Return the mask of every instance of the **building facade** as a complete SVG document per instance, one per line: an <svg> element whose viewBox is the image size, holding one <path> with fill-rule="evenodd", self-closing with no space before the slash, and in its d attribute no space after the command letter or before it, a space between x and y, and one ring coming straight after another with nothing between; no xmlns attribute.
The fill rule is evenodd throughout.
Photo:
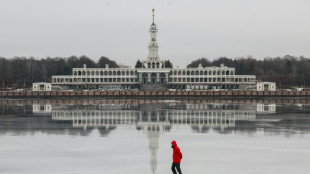
<svg viewBox="0 0 310 174"><path fill-rule="evenodd" d="M241 89L248 86L254 86L256 83L256 79L255 75L235 75L235 68L228 67L223 64L218 67L213 66L211 67L204 67L200 66L196 68L178 68L174 69L166 65L167 60L160 59L158 52L159 47L157 41L157 34L158 30L154 20L154 9L153 11L153 21L149 28L150 36L150 42L148 47L149 51L147 58L142 61L142 67L138 68L109 68L107 65L106 68L87 68L85 64L83 68L73 68L72 75L62 76L52 76L52 84L66 86L70 88L88 89L109 88L152 90L162 90L173 89L182 90L189 89L187 90L230 89Z"/></svg>
<svg viewBox="0 0 310 174"><path fill-rule="evenodd" d="M274 82L257 82L256 86L256 90L259 91L276 91L276 83Z"/></svg>
<svg viewBox="0 0 310 174"><path fill-rule="evenodd" d="M52 90L52 86L51 83L41 82L36 82L38 83L33 83L32 91L40 91L38 92L43 91L50 91Z"/></svg>

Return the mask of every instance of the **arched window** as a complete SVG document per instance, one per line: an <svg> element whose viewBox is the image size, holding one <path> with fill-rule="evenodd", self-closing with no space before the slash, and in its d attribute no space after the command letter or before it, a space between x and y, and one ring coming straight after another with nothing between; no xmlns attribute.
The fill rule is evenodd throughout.
<svg viewBox="0 0 310 174"><path fill-rule="evenodd" d="M148 79L148 77L147 73L143 73L142 76L142 81L143 83L147 83Z"/></svg>
<svg viewBox="0 0 310 174"><path fill-rule="evenodd" d="M164 83L165 81L165 74L164 73L160 73L160 83Z"/></svg>

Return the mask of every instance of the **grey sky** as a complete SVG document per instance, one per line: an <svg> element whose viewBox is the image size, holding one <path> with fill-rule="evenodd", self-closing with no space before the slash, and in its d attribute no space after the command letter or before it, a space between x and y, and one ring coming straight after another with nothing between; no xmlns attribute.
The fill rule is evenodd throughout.
<svg viewBox="0 0 310 174"><path fill-rule="evenodd" d="M310 0L304 0L177 0L50 0L0 0L0 56L10 57L17 56L31 56L38 57L55 56L86 55L96 61L101 56L106 56L118 62L133 66L137 59L145 59L148 53L149 34L148 30L151 23L151 9L155 7L155 21L159 29L158 35L159 53L161 59L170 59L175 66L184 66L193 60L201 57L214 58L225 56L233 58L250 55L260 59L269 56L283 56L287 54L310 57Z"/></svg>

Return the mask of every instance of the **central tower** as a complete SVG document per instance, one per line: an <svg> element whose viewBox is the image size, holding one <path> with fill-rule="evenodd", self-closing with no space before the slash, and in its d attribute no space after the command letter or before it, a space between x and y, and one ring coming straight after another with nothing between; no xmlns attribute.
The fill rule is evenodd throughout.
<svg viewBox="0 0 310 174"><path fill-rule="evenodd" d="M158 48L157 38L157 34L158 30L154 20L154 14L155 10L153 8L152 11L152 23L150 26L149 32L150 34L150 42L148 48L149 52L147 57L146 60L142 61L143 67L144 68L150 68L154 69L161 68L165 68L165 61L160 59L158 52L159 46Z"/></svg>
<svg viewBox="0 0 310 174"><path fill-rule="evenodd" d="M138 81L140 84L140 90L147 91L165 91L167 88L167 83L169 79L170 70L171 66L169 61L161 60L158 54L158 50L157 35L158 30L154 20L154 14L155 10L153 8L152 11L152 24L151 24L149 29L150 37L150 41L148 47L148 54L147 58L142 61L142 67L137 69L138 77ZM168 62L170 66L166 67L166 62Z"/></svg>
<svg viewBox="0 0 310 174"><path fill-rule="evenodd" d="M152 9L152 14L153 20L151 25L150 26L149 33L150 31L150 43L148 49L149 49L149 53L147 59L149 61L159 61L160 59L158 54L158 50L157 35L157 31L158 33L157 27L154 21L154 13L155 9Z"/></svg>

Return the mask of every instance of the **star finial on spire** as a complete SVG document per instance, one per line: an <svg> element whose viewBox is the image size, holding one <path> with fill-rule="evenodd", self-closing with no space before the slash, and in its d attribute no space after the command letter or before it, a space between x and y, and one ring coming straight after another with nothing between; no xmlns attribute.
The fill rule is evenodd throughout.
<svg viewBox="0 0 310 174"><path fill-rule="evenodd" d="M154 13L155 9L153 7L152 11L153 15L153 25L154 23Z"/></svg>

